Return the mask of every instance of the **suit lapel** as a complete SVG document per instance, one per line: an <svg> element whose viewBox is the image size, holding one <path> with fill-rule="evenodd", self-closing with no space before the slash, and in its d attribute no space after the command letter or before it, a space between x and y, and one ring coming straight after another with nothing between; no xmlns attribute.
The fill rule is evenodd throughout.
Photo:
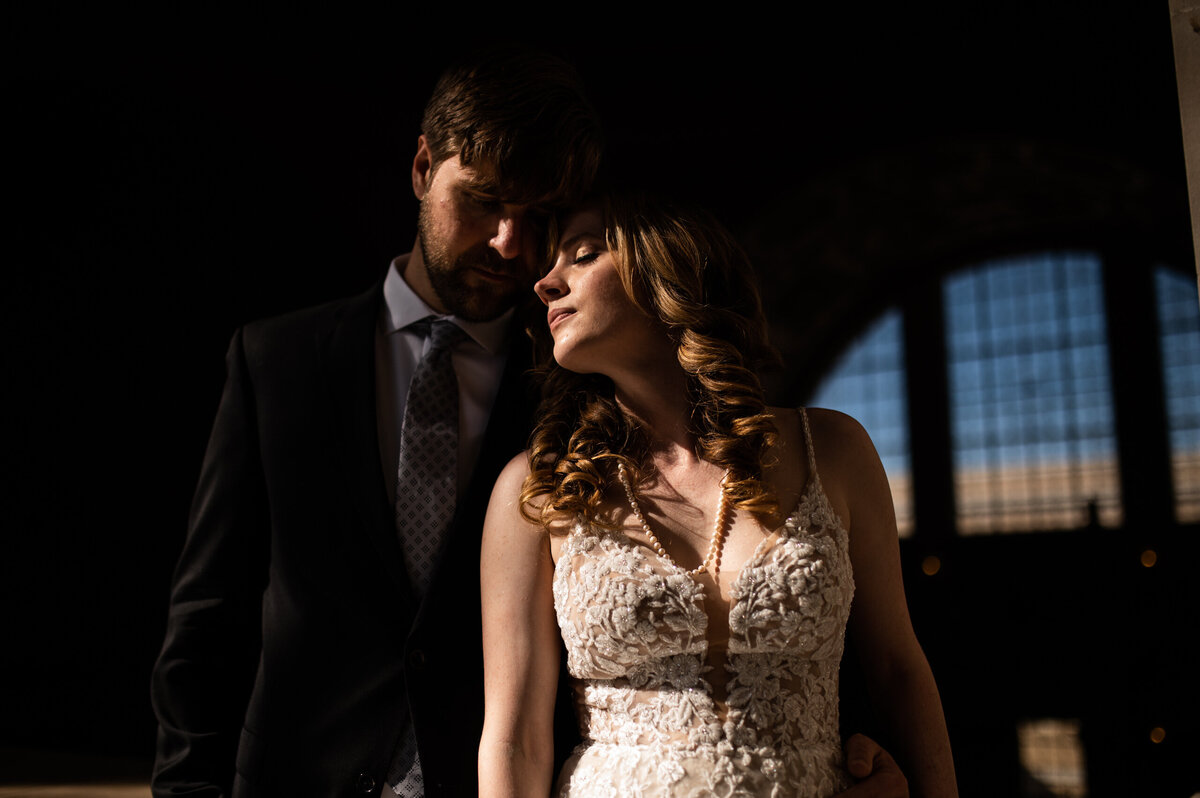
<svg viewBox="0 0 1200 798"><path fill-rule="evenodd" d="M397 588L398 603L409 617L416 610L395 528L394 514L388 503L379 453L375 375L375 340L383 285L379 283L366 293L348 300L339 310L322 346L328 378L329 399L341 429L338 438L338 469L344 480L344 489L351 503L348 510L358 516L379 555L381 564Z"/></svg>

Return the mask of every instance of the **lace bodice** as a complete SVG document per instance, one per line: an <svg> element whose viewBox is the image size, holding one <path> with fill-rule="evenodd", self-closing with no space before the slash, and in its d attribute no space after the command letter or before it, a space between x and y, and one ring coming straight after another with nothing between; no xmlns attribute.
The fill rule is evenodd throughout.
<svg viewBox="0 0 1200 798"><path fill-rule="evenodd" d="M567 653L584 740L559 780L563 795L778 796L828 796L846 787L838 725L837 678L853 591L847 534L820 485L805 417L811 475L798 505L781 528L761 542L731 586L727 646L711 648L703 587L683 570L627 536L580 520L569 533L556 563L553 586L556 613Z"/></svg>

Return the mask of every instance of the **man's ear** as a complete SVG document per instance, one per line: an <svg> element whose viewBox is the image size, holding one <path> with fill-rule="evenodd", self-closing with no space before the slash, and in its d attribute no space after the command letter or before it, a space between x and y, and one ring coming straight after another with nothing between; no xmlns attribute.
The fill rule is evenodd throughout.
<svg viewBox="0 0 1200 798"><path fill-rule="evenodd" d="M414 194L418 200L423 199L432 178L433 168L433 161L432 154L425 136L423 134L418 137L418 145L412 167L412 183Z"/></svg>

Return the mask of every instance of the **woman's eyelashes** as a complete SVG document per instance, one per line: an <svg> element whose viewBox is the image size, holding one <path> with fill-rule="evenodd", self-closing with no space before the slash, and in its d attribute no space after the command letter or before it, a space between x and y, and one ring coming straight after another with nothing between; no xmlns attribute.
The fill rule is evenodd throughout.
<svg viewBox="0 0 1200 798"><path fill-rule="evenodd" d="M583 236L584 240L579 242L575 249L575 256L572 262L575 264L582 264L589 263L596 260L599 256L608 250L602 238L595 237L590 236Z"/></svg>

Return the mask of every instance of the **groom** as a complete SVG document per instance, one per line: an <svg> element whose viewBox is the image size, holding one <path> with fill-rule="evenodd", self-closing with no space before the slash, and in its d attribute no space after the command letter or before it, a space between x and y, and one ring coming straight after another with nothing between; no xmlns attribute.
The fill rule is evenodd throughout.
<svg viewBox="0 0 1200 798"><path fill-rule="evenodd" d="M248 325L234 335L227 357L228 374L191 512L187 539L175 573L166 638L151 683L159 728L153 788L155 795L475 796L475 761L483 710L478 559L482 518L495 474L525 442L530 404L521 375L529 364L516 308L532 296L537 228L546 210L576 200L594 179L601 153L599 124L571 68L550 56L515 50L493 50L445 73L426 107L412 169L413 191L420 203L418 238L411 253L394 259L382 281L360 296ZM904 779L884 752L858 737L864 759L879 758L864 795L900 795Z"/></svg>

